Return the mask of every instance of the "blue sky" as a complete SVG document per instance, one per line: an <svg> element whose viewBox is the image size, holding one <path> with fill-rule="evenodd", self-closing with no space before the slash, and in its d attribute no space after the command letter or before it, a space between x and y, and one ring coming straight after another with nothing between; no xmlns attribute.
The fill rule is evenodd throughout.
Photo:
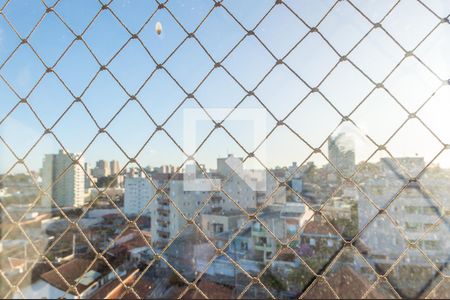
<svg viewBox="0 0 450 300"><path fill-rule="evenodd" d="M246 97L246 90L255 90L256 95L277 119L283 119L310 91L323 77L338 62L339 57L318 33L311 33L284 59L285 63L302 78L303 82L285 65L278 65L256 90L256 85L275 64L276 60L254 36L249 36L224 60L225 56L247 32L221 7L215 8L195 34L212 59L195 39L187 39L171 58L166 57L186 38L186 33L166 9L160 10L141 28L157 7L157 3L149 0L115 0L108 6L120 18L131 33L137 33L149 52L122 27L109 10L103 10L86 31L86 27L101 8L101 3L93 0L80 2L63 0L53 8L75 33L70 31L54 13L47 14L28 40L47 66L53 66L77 35L81 34L95 57L81 41L75 42L56 64L55 71L67 87L52 72L43 76L45 68L28 45L21 45L12 58L4 62L21 41L4 18L0 16L0 73L20 97L25 97L44 125L40 124L27 105L22 104L4 121L4 116L18 103L18 97L0 80L0 135L22 157L47 128L51 128L62 144L71 152L82 152L98 132L98 128L82 105L77 102L55 126L56 121L76 97L80 97L100 127L104 127L129 156L134 156L156 128L137 102L131 102L110 122L131 95L135 95L157 124L161 124L181 147L187 137L183 135L183 109L200 107L192 99L184 103L168 122L164 122L189 93L195 92L195 96L205 109L231 108L244 99L240 107L261 109L262 105L252 96ZM362 138L356 143L358 160L366 159L373 147L363 136L368 133L377 143L384 143L407 117L408 113L384 90L377 90L352 114L353 108L404 58L404 50L412 50L423 37L439 23L439 19L414 0L403 0L381 24L401 45L396 44L382 29L375 29L348 56L371 80L367 78L349 62L342 62L318 88L333 105L334 109L319 93L312 94L284 121L314 147L318 147L344 116L350 114L359 128L341 127ZM287 0L287 5L305 21L305 25L283 5L277 5L254 30L255 24L272 8L273 0L224 0L223 4L246 29L252 29L277 58L282 58L322 17L333 5L335 1ZM449 39L450 24L443 24L415 52L436 74L431 73L414 58L407 58L384 84L409 112L414 112L441 84L442 80L450 78ZM345 1L340 1L318 28L339 54L344 55L374 26ZM413 120L387 145L394 155L425 156L429 161L442 146L420 123ZM312 151L286 128L278 128L265 144L266 157L264 162L269 166L286 165L293 161L300 162ZM27 36L47 9L40 1L12 0L2 11L22 38ZM158 132L138 158L143 165L179 164L184 157L164 132ZM444 112L448 108L449 87L442 87L419 115L444 143L450 143ZM188 32L193 31L214 5L213 1L204 0L178 1L170 0L166 6ZM215 158L230 153L243 155L243 151L224 132L216 132L197 156L199 161L213 167ZM101 135L93 143L84 156L91 163L99 159L118 159L123 163L127 159L106 135ZM354 4L374 22L380 21L396 1L354 0ZM32 169L39 169L44 154L55 152L61 147L51 136L46 136L25 159ZM245 121L224 124L249 151L253 151L251 123ZM446 1L425 1L441 18L450 14L450 4ZM0 171L8 170L15 160L1 142ZM202 122L195 133L198 144L212 127L210 122ZM222 68L214 69L201 86L196 87L213 68L215 61L221 61L229 74ZM164 32L159 36L154 32L155 22L161 22ZM276 124L276 120L267 113L268 131ZM156 64L150 56L167 69L154 72ZM107 66L111 73L104 71L97 74L100 64ZM56 1L44 1L50 6ZM112 57L123 46L119 55ZM41 79L36 89L30 90ZM239 80L240 86L230 75Z"/></svg>

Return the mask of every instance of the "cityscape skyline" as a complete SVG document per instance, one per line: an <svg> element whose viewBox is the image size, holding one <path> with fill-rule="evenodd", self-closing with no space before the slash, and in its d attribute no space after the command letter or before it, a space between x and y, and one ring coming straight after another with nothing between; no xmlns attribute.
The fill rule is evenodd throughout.
<svg viewBox="0 0 450 300"><path fill-rule="evenodd" d="M332 136L346 135L357 140L347 145L355 148L356 162L361 162L378 160L382 157L423 157L427 163L432 163L440 166L444 168L450 168L450 156L446 155L448 151L445 145L434 144L434 151L425 156L419 154L424 154L416 152L409 155L394 155L397 153L381 151L365 137L358 136L351 132L342 131ZM307 150L302 156L298 156L301 160L295 160L295 156L290 156L284 160L282 164L270 164L270 159L271 155L264 153L266 159L262 159L262 163L268 168L286 167L294 163L300 164L311 161L320 167L328 163L329 158L328 147L329 142L327 139L321 148L321 152L320 156L314 149ZM160 160L161 155L147 146L143 148L141 154L136 158L142 167L150 167L154 168L166 165L171 165L177 168L189 162L188 157L182 153L179 149L174 150L175 145L170 149L179 155L171 156L178 158L166 161L165 159ZM205 165L207 169L212 169L217 168L215 158L228 156L230 154L249 159L248 164L255 169L263 169L265 168L246 154L243 149L236 145L236 151L225 150L210 156L203 160L204 149L200 149L195 157L197 163ZM39 147L39 153L44 152L40 160L36 154L29 155L24 161L31 170L37 172L42 168L43 157L49 153L57 153L61 150L60 145L55 143L49 152L47 147ZM90 166L94 166L97 162L102 160L113 161L118 161L121 166L132 163L124 154L116 151L122 155L115 156L99 157L92 158L88 149L82 157L85 162ZM10 166L3 155L0 159L0 173L4 173L8 171L12 174L24 172L24 168L19 165L12 164ZM303 145L302 150L306 150L306 145L299 140L299 144ZM362 156L358 150L364 153ZM145 157L155 157L149 159ZM15 168L10 168L15 165Z"/></svg>
<svg viewBox="0 0 450 300"><path fill-rule="evenodd" d="M237 299L325 299L450 298L450 61L450 1L446 0L63 0L0 0L0 298L99 299Z"/></svg>
<svg viewBox="0 0 450 300"><path fill-rule="evenodd" d="M85 186L85 195L81 202L65 203L72 191L71 182L77 183L76 176L64 176L64 180L55 180L51 195L54 202L65 206L55 209L52 204L35 206L27 219L34 217L41 226L28 234L37 234L44 243L48 234L48 249L52 248L52 236L61 232L68 224L67 214L79 224L82 235L76 231L62 238L53 262L64 277L77 272L73 264L88 264L92 254L82 236L86 233L89 241L98 252L108 249L109 260L115 258L114 267L119 276L131 276L129 272L142 272L142 283L147 292L139 290L140 297L171 295L173 287L182 283L157 281L158 289L147 290L151 282L169 275L167 266L157 265L151 268L156 274L144 272L152 258L171 244L163 256L186 280L194 280L197 273L204 274L201 281L230 286L233 293L239 293L238 275L229 261L220 256L216 258L214 247L220 249L241 266L243 273L256 275L264 271L266 263L272 264L260 279L273 294L279 297L294 297L303 290L305 282L294 276L297 272L310 279L312 275L296 257L301 257L314 270L328 264L337 251L343 251L342 258L332 264L339 272L327 273L326 277L340 295L347 295L344 288L333 280L333 276L350 276L356 280L372 280L371 266L380 272L396 262L398 268L415 268L421 271L415 275L426 280L437 280L419 252L409 251L406 258L397 261L409 239L419 239L418 246L431 259L445 269L449 259L444 255L447 244L438 239L447 233L448 228L435 222L437 216L446 212L449 184L442 184L445 178L450 178L450 170L428 167L426 172L417 182L409 183L409 176L392 159L384 158L355 177L358 187L345 181L332 166L312 168L305 166L293 175L291 169L274 170L278 179L289 178L285 185L279 185L274 177L268 175L267 190L253 191L238 172L233 172L223 158L218 160L218 169L207 172L214 178L225 178L222 192L183 189L183 176L174 176L174 168L147 170L147 175L140 174L142 170L128 170L122 182L108 187L101 196L94 188ZM95 264L92 270L76 280L78 291L84 297L94 297L115 282L111 271ZM31 298L43 292L52 297L76 295L52 275L55 271L44 268L38 279L24 286L23 293ZM349 137L341 135L330 143L330 159L337 161L344 174L353 170L357 165ZM35 192L26 188L26 181L11 179L4 181L3 191L15 191L20 183L21 203L5 202L9 214L20 214L29 207L24 200ZM389 279L401 295L418 295L420 286L413 286L406 280L390 275ZM426 166L423 158L396 158L408 171L419 172ZM62 153L46 156L47 169L70 164L70 159ZM26 263L9 268L3 263L8 275L21 274L27 269ZM122 232L113 229L130 223L123 220L124 216L134 221L137 227L131 227ZM210 240L205 240L190 226L186 227L191 219ZM386 213L397 219L396 228L385 216L378 213L387 205ZM8 254L16 246L7 239L2 242ZM355 250L344 251L343 241L352 241ZM26 258L33 254L26 250L16 251L15 259L20 263L17 253L23 253ZM95 168L107 170L107 161L99 161ZM388 205L389 196L397 193L401 191L394 203ZM280 251L283 241L290 241L287 252ZM383 288L377 292L384 297L390 294L389 289ZM366 262L359 260L351 251L356 251L365 257ZM108 237L114 232L118 234L112 244ZM366 233L354 241L359 231L365 228ZM187 252L195 258L191 261L183 258ZM247 216L253 212L257 215L254 221ZM3 194L5 200L16 194ZM285 286L273 280L286 280ZM164 192L158 191L158 186L164 186ZM150 176L156 187L145 177ZM48 211L54 217L47 220ZM229 238L231 243L223 250ZM354 290L348 296L359 294ZM424 235L425 231L436 233ZM100 172L96 176L107 175Z"/></svg>
<svg viewBox="0 0 450 300"><path fill-rule="evenodd" d="M196 101L185 101L173 116L166 120L202 79L207 78L193 94L206 111L215 108L231 109L243 99L239 107L261 109L263 103L267 108L268 131L295 109L284 122L314 147L318 146L345 116L355 122L361 136L368 134L380 146L405 122L409 120L386 146L398 156L424 156L428 161L437 153L440 141L445 144L450 143L444 112L450 107L446 99L450 92L450 88L444 85L450 76L447 70L450 62L446 53L446 27L436 31L416 51L418 57L434 69L430 72L413 57L404 57L401 46L408 50L419 37L400 37L400 45L392 42L382 30L374 29L347 57L362 70L343 60L319 87L319 93L310 92L319 83L317 79L326 74L339 60L339 56L324 40L330 40L340 56L350 50L349 46L370 29L370 24L349 4L344 2L332 9L332 13L318 28L324 37L312 32L284 59L286 64L277 66L276 61L255 38L248 37L222 62L223 68L215 69L213 61L195 40L187 39L176 55L166 61L164 70L157 70L136 97L155 122L151 121L138 104L132 101L120 109L157 66L140 43L128 39L125 29L119 30L120 34L106 36L102 28L121 28L109 10L103 12L91 28L84 33L85 41L102 64L107 63L114 51L123 45L132 55L120 55L108 63L108 71L95 74L100 66L82 43L75 41L55 69L61 80L53 73L45 73L45 68L26 44L19 47L15 56L0 71L11 86L0 80L0 90L5 99L0 111L0 135L21 159L48 127L70 153L81 153L103 126L126 152L131 158L160 124L177 143L183 146L183 109L200 108ZM332 1L321 2L306 1L292 4L293 12L283 6L276 6L268 18L258 25L256 33L278 58L289 52L297 37L290 37L284 29L299 27L298 35L306 34L321 13L332 6ZM167 11L159 9L140 34L145 46L150 47L155 60L161 63L187 34ZM227 50L246 33L220 6L196 35L216 61L223 59ZM50 66L70 43L72 33L53 15L45 15L39 30L30 35L29 42L41 53L54 53L42 58ZM292 161L302 161L294 156L307 156L310 150L300 141L295 141L293 132L279 128L272 135L269 150L274 154L267 157L269 166L286 164L285 157ZM134 32L143 24L148 11L155 7L154 3L141 2L139 6L122 1L113 1L112 8ZM26 15L17 13L25 3L14 1L4 9L19 34L25 36L44 9L40 3L33 4ZM400 9L409 9L408 17L396 14L383 21L387 29L406 30L402 24L415 16L421 16L421 28L431 28L435 17L415 3L399 3ZM144 164L177 164L180 154L167 135L157 133L153 144L154 158L146 158ZM173 14L182 17L186 31L193 30L214 3L207 1L196 1L188 11L192 15L189 19L183 2L167 3ZM99 136L90 148L88 161L117 158L123 165L124 157L108 137ZM55 7L78 34L100 4L94 1L83 8L85 12L80 19L71 19L69 11L80 9L69 1L63 1ZM44 153L57 152L61 145L46 135L26 160L36 170ZM223 4L234 13L255 6L244 26L255 26L256 16L268 9L270 0L259 5L245 4L231 0ZM1 17L0 58L5 58L19 39ZM358 1L358 6L375 20L388 10L389 4L376 6L370 1ZM214 145L227 144L229 149L214 149L222 155L242 152L227 135L218 134ZM4 173L16 160L2 141L0 168ZM244 140L253 133L239 130L247 126L224 123L238 140ZM79 95L87 107L75 102L59 123L53 124ZM204 137L214 124L205 122L199 129L198 138ZM423 124L415 119L407 120L419 108L418 116L438 136L434 136ZM164 30L160 36L152 31L157 20L163 24ZM276 66L259 86L254 78L262 78L274 65ZM445 11L445 5L437 3L432 7L438 12ZM12 108L26 95L29 102L20 104L9 114ZM389 67L401 62L394 74L388 74ZM75 64L79 60L89 61L81 69ZM214 163L214 157L205 155L206 164ZM305 18L306 25L294 16L294 12ZM92 79L92 83L84 94L82 87ZM376 57L381 63L374 64L366 57ZM42 121L42 126L28 106L32 107ZM224 29L227 34L217 38L216 32ZM290 143L291 147L278 148L281 142ZM363 105L351 110L370 93ZM437 90L425 107L420 106ZM20 132L29 138L23 140L15 132ZM45 36L55 37L50 45ZM41 76L37 89L31 89ZM378 82L383 82L383 89L377 89ZM426 139L417 144L416 136ZM283 30L277 30L270 24L276 24ZM111 124L107 122L119 111ZM345 24L336 25L342 19L346 20ZM255 88L254 95L246 95ZM376 122L382 116L385 122Z"/></svg>

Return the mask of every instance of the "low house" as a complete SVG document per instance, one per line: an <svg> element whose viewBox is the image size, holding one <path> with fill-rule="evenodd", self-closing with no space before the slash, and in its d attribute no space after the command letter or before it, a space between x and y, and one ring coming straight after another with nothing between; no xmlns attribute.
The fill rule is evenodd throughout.
<svg viewBox="0 0 450 300"><path fill-rule="evenodd" d="M305 293L302 297L306 299L332 299L336 298L335 293L339 298L348 299L360 299L367 293L366 297L369 299L384 299L397 298L390 290L383 289L378 286L374 288L373 283L350 267L348 266L344 266L336 272L325 277L329 285L322 281L317 281L313 284L312 288Z"/></svg>
<svg viewBox="0 0 450 300"><path fill-rule="evenodd" d="M45 297L53 299L59 298L76 299L80 299L89 298L91 294L104 285L116 278L115 274L105 263L98 261L92 264L92 261L86 259L76 258L64 264L41 275L38 281L20 290L26 298L33 299ZM126 273L118 269L116 272L121 276ZM15 298L22 298L20 294L12 296ZM70 289L70 286L76 286L76 290Z"/></svg>

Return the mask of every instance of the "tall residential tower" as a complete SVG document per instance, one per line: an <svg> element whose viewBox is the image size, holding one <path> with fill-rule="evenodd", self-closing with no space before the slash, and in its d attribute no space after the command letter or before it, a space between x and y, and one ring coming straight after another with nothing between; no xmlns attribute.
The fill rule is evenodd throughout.
<svg viewBox="0 0 450 300"><path fill-rule="evenodd" d="M51 207L53 204L50 197L61 207L79 207L84 205L85 179L84 173L81 166L84 163L82 158L75 154L67 154L61 149L58 154L47 154L44 158L42 172L42 189L48 193L48 196L43 196L41 203L43 207ZM70 156L77 160L80 162L74 165Z"/></svg>

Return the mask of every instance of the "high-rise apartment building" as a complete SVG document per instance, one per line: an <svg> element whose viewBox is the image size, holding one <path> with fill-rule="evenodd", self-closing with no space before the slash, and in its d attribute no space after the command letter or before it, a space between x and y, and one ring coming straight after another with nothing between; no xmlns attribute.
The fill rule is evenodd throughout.
<svg viewBox="0 0 450 300"><path fill-rule="evenodd" d="M172 165L162 165L162 166L155 168L154 167L154 171L162 174L167 174L174 173L176 171L176 167Z"/></svg>
<svg viewBox="0 0 450 300"><path fill-rule="evenodd" d="M111 175L110 164L108 161L104 160L100 160L96 162L96 165L94 169L93 170L93 176L97 178L105 177Z"/></svg>
<svg viewBox="0 0 450 300"><path fill-rule="evenodd" d="M84 169L86 173L85 176L85 188L87 189L92 187L95 182L96 184L97 179L93 176L93 170L90 166L89 163L85 162L84 165Z"/></svg>
<svg viewBox="0 0 450 300"><path fill-rule="evenodd" d="M342 132L334 136L329 137L328 142L328 154L329 158L332 163L343 175L347 177L352 175L355 170L355 144L352 136L346 133Z"/></svg>
<svg viewBox="0 0 450 300"><path fill-rule="evenodd" d="M156 190L152 183L145 177L143 173L128 173L125 178L124 213L128 215L137 215L145 208L143 215L151 216L151 228L152 240L159 245L165 245L180 229L185 224L185 220L177 211L168 198L164 193L159 194L149 205L148 202L154 197ZM189 215L197 208L200 203L200 199L206 198L208 192L185 192L183 188L183 182L181 174L180 177L172 179L169 185L165 190L172 200L185 214ZM166 175L160 173L152 175L152 179L156 185L160 186L161 182L165 180Z"/></svg>
<svg viewBox="0 0 450 300"><path fill-rule="evenodd" d="M202 172L197 166L192 166L194 169L189 172L172 177L162 168L152 174L152 180L158 186L164 186L168 179L171 178L170 182L165 188L165 192L158 195L146 209L144 214L151 216L151 226L152 240L159 244L164 245L185 225L186 221L178 211L182 210L186 217L190 217L200 207L202 202L207 200L210 195L214 191L204 188L203 184L195 185L186 185L185 180L196 180L190 176L201 178L199 173ZM242 178L242 172L234 173L225 161L229 157L225 159L218 159L218 167L217 174L209 174L212 178L216 177L225 178L229 177L224 188L239 205L245 209L256 209L257 206L256 191L249 185L246 177ZM126 175L125 181L124 212L129 215L135 215L140 213L141 211L154 196L156 191L154 186L142 173L136 172L131 172ZM225 198L218 193L209 199L211 208L225 212L234 211L239 208L227 198Z"/></svg>
<svg viewBox="0 0 450 300"><path fill-rule="evenodd" d="M424 157L398 157L394 158L384 157L375 165L377 169L365 179L361 186L378 207L385 207L394 196L394 201L388 206L387 210L391 217L396 220L396 227L400 228L405 237L413 241L417 240L422 250L434 261L443 263L448 256L446 251L450 245L449 241L441 238L448 229L448 222L445 218L440 226L434 226L438 216L444 213L442 209L448 205L447 198L448 192L447 188L441 189L447 185L439 173L427 173L421 176L418 182L409 180L409 176L405 172L405 168L410 172L418 172L426 166ZM380 215L371 226L370 233L364 241L370 250L376 263L393 263L401 253L406 245L406 241L400 231L396 230L386 215ZM361 201L358 206L360 216L359 220L361 229L367 222L367 218L361 217L373 207L368 201ZM410 252L407 263L418 263L422 257L418 252ZM444 199L442 208L435 199ZM423 234L429 230L431 234ZM434 191L433 195L428 191Z"/></svg>
<svg viewBox="0 0 450 300"><path fill-rule="evenodd" d="M155 193L156 191L154 187L147 178L142 174L130 173L126 175L124 185L125 189L124 198L124 213L127 215L136 215L140 213L142 209L146 206ZM153 207L149 207L144 214L149 214Z"/></svg>
<svg viewBox="0 0 450 300"><path fill-rule="evenodd" d="M47 190L48 196L44 196L41 202L42 206L47 207L52 207L52 198L60 207L80 207L84 205L85 195L85 175L81 166L84 162L82 158L75 154L70 154L70 156L64 152L61 149L58 154L47 154L44 158L42 172L42 186L44 190ZM73 164L71 157L78 160L79 164Z"/></svg>
<svg viewBox="0 0 450 300"><path fill-rule="evenodd" d="M120 171L120 165L118 161L117 160L113 160L111 161L110 162L110 175L115 175L119 173Z"/></svg>

